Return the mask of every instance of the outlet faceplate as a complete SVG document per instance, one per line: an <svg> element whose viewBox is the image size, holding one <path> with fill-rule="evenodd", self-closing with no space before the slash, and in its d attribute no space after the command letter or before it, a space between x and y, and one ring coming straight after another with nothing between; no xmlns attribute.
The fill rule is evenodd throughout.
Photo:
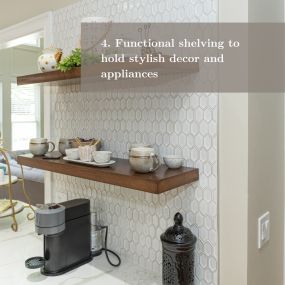
<svg viewBox="0 0 285 285"><path fill-rule="evenodd" d="M261 249L270 239L270 214L271 213L267 212L265 214L258 218L258 249Z"/></svg>

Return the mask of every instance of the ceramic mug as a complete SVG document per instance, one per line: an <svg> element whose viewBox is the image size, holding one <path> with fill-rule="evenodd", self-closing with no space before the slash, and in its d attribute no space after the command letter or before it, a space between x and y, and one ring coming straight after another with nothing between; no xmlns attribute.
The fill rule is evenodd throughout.
<svg viewBox="0 0 285 285"><path fill-rule="evenodd" d="M138 148L132 148L130 152L129 158L129 162L133 170L140 173L145 173L152 172L156 171L159 167L160 166L160 162L157 155L155 153L153 148L145 147L140 147Z"/></svg>
<svg viewBox="0 0 285 285"><path fill-rule="evenodd" d="M67 139L61 138L59 141L58 149L59 151L62 155L66 155L66 149L68 149L72 148L72 144L73 140L71 139Z"/></svg>
<svg viewBox="0 0 285 285"><path fill-rule="evenodd" d="M110 161L112 153L111 151L94 151L92 154L94 161L98 163L106 163Z"/></svg>
<svg viewBox="0 0 285 285"><path fill-rule="evenodd" d="M32 140L31 138L29 145L29 149L33 155L37 156L41 156L47 154L45 153L50 152L54 151L55 147L55 144L47 139L45 138L33 138ZM49 147L51 144L52 148L49 152Z"/></svg>

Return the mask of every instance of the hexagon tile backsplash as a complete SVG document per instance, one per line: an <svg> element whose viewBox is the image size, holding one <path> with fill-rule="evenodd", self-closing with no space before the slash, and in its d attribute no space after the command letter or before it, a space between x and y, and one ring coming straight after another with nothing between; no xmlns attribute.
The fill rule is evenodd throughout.
<svg viewBox="0 0 285 285"><path fill-rule="evenodd" d="M218 277L217 207L217 119L218 95L202 93L166 94L82 93L78 85L52 87L52 111L51 121L52 139L56 141L61 137L100 137L103 141L103 148L112 150L115 157L127 157L129 144L136 142L152 143L160 155L175 153L184 155L186 166L194 166L200 169L200 181L159 195L151 194L87 180L55 174L52 175L52 184L55 200L59 201L80 197L91 198L92 209L101 211L101 220L110 227L109 247L119 252L125 261L129 261L151 271L161 272L161 261L162 257L160 235L169 226L173 224L173 216L178 210L184 215L185 223L198 238L196 252L195 285L209 284L216 285ZM101 0L85 0L54 12L53 27L55 46L63 47L65 54L76 46L80 37L80 19L90 16L104 16L116 21L166 21L195 22L216 21L216 0L195 1L147 0L127 1Z"/></svg>

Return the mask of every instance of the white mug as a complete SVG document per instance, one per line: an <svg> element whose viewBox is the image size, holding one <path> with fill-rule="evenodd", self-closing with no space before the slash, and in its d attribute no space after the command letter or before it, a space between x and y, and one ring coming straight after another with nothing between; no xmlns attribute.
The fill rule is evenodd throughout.
<svg viewBox="0 0 285 285"><path fill-rule="evenodd" d="M29 149L33 155L37 156L41 156L47 154L45 153L50 152L54 151L55 147L55 144L47 139L45 138L34 138L30 140ZM49 152L49 145L53 146L52 147L52 148Z"/></svg>
<svg viewBox="0 0 285 285"><path fill-rule="evenodd" d="M95 162L100 163L106 163L110 161L112 153L111 151L95 151L91 153L93 154L92 155Z"/></svg>

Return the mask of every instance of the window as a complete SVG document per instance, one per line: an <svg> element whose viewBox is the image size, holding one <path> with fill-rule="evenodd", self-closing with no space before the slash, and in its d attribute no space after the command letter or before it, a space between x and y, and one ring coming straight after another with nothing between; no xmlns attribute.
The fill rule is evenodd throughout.
<svg viewBox="0 0 285 285"><path fill-rule="evenodd" d="M25 46L36 47L40 48L41 46L41 42L40 38L32 38L28 40L21 44Z"/></svg>
<svg viewBox="0 0 285 285"><path fill-rule="evenodd" d="M40 137L40 87L35 85L19 86L15 83L11 83L11 112L12 134L12 150L23 150L29 148L29 140L34 137Z"/></svg>

